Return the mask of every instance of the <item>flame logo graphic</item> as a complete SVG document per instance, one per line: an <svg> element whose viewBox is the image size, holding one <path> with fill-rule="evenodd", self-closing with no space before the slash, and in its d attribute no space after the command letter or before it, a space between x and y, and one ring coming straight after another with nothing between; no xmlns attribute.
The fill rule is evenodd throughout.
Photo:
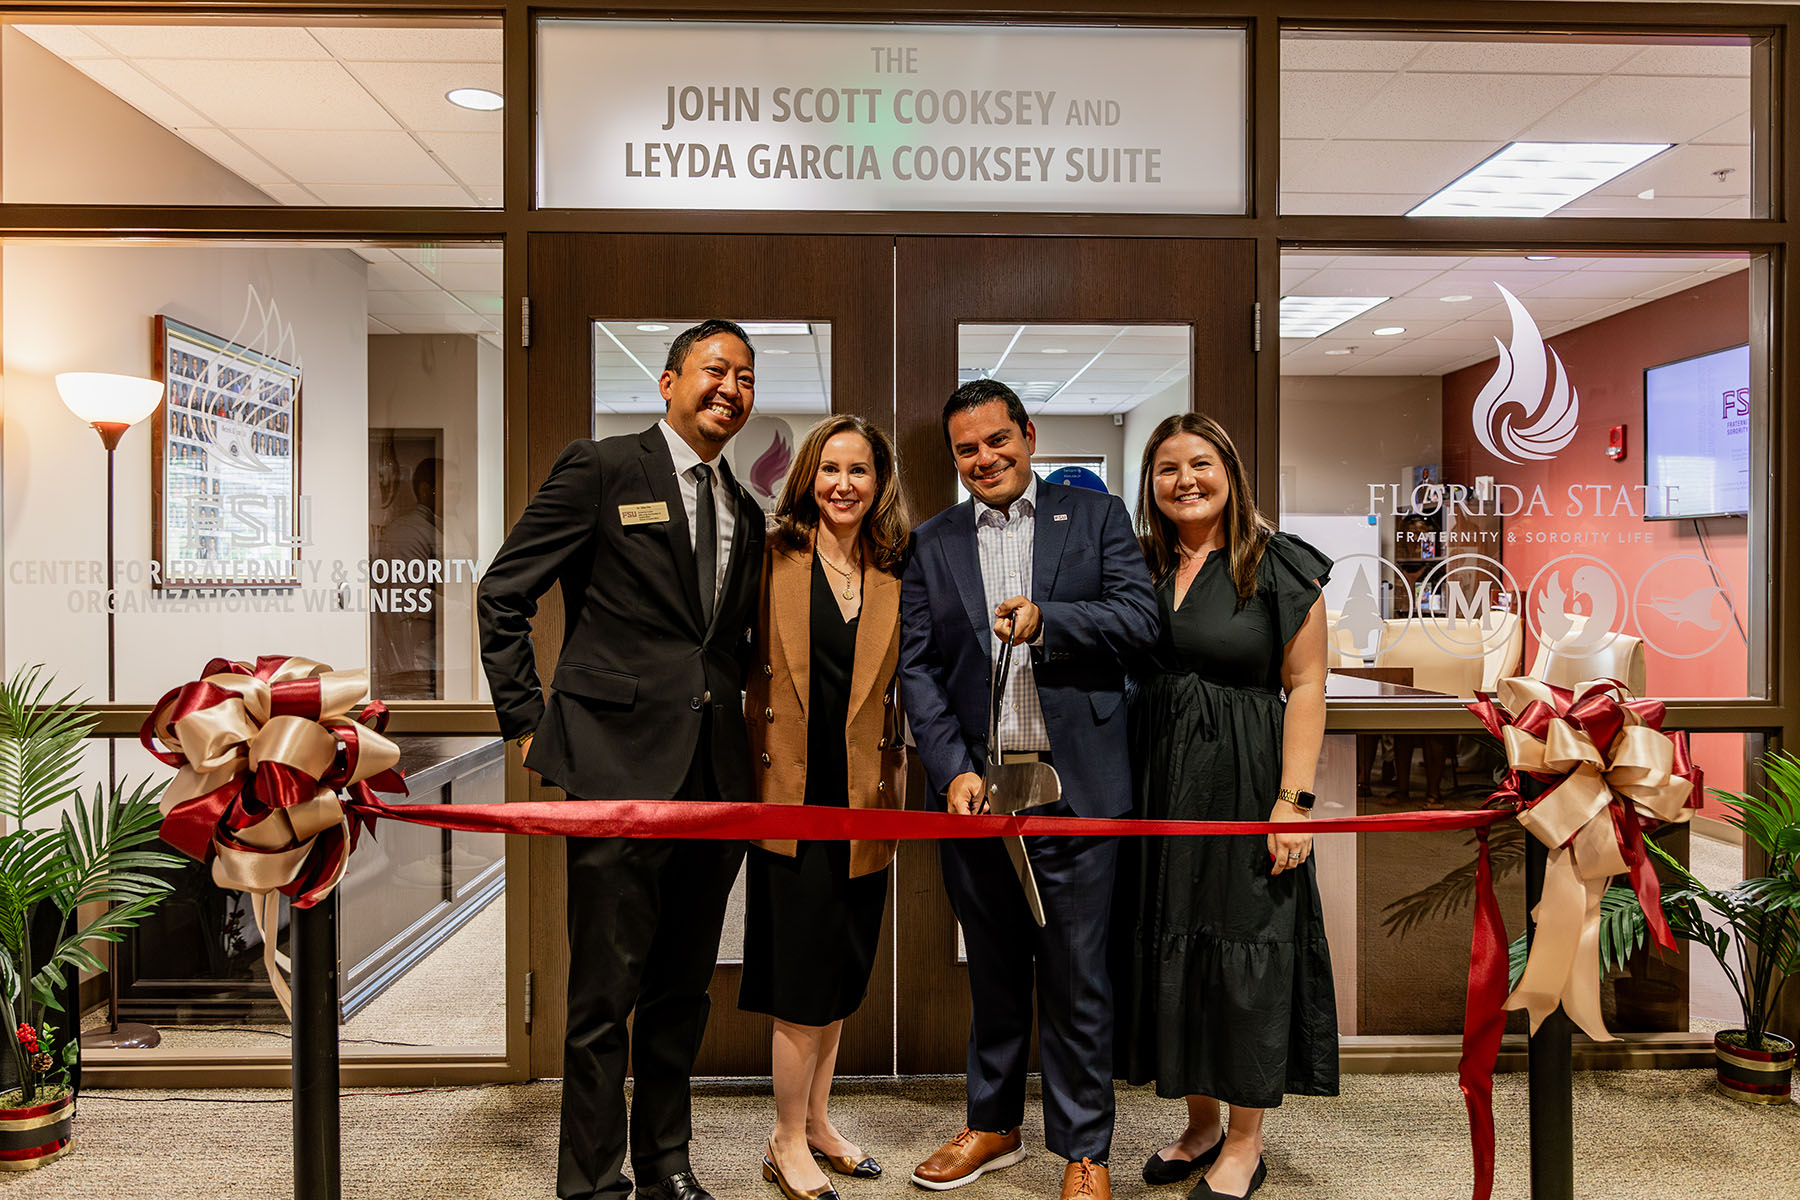
<svg viewBox="0 0 1800 1200"><path fill-rule="evenodd" d="M1475 433L1482 446L1496 457L1511 463L1548 460L1570 443L1577 429L1579 398L1559 357L1545 346L1537 326L1522 304L1504 286L1495 285L1509 308L1512 324L1511 348L1495 340L1500 361L1494 374L1476 398L1472 418ZM1545 396L1549 362L1555 366L1554 386Z"/></svg>
<svg viewBox="0 0 1800 1200"><path fill-rule="evenodd" d="M245 309L238 325L214 360L205 379L192 382L196 400L203 400L214 415L197 415L199 439L212 445L217 462L253 472L268 473L276 468L254 449L255 433L264 432L273 413L258 401L257 390L272 363L290 360L297 374L302 366L292 325L284 321L274 300L264 303L253 285L249 285ZM266 350L252 348L261 344Z"/></svg>
<svg viewBox="0 0 1800 1200"><path fill-rule="evenodd" d="M786 426L782 424L776 427L771 443L753 463L749 472L752 490L759 498L774 499L778 488L787 474L793 458L792 442Z"/></svg>

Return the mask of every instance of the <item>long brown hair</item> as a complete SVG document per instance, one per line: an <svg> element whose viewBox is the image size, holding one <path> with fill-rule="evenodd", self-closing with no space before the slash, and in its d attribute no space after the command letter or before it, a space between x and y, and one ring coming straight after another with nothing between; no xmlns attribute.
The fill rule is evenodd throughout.
<svg viewBox="0 0 1800 1200"><path fill-rule="evenodd" d="M1154 428L1143 452L1135 520L1140 543L1153 578L1160 582L1174 573L1180 561L1177 535L1174 524L1155 503L1153 467L1160 447L1170 439L1183 433L1198 436L1214 446L1225 473L1229 491L1225 521L1225 546L1231 575L1240 605L1255 594L1257 569L1273 527L1254 505L1243 461L1225 428L1208 415L1189 412L1167 417Z"/></svg>
<svg viewBox="0 0 1800 1200"><path fill-rule="evenodd" d="M851 414L835 414L815 424L803 438L774 511L777 537L792 550L809 545L821 517L813 491L827 441L841 432L853 432L865 437L871 449L876 481L875 495L860 530L866 560L882 570L893 572L901 565L912 524L897 476L897 457L891 438L877 426Z"/></svg>

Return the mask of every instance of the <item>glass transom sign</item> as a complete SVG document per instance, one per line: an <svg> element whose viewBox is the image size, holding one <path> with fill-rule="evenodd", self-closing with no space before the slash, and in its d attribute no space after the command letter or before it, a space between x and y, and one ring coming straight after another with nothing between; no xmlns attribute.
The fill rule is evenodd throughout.
<svg viewBox="0 0 1800 1200"><path fill-rule="evenodd" d="M298 586L304 514L299 489L298 431L301 375L299 357L272 306L265 310L252 290L241 327L226 337L165 317L157 318L159 369L166 386L166 400L156 428L154 554L161 588ZM252 346L272 333L282 355ZM246 332L254 316L256 337Z"/></svg>
<svg viewBox="0 0 1800 1200"><path fill-rule="evenodd" d="M1246 208L1246 35L1236 29L1108 28L642 22L557 19L538 27L538 204L543 207L644 209L917 210L1240 213Z"/></svg>

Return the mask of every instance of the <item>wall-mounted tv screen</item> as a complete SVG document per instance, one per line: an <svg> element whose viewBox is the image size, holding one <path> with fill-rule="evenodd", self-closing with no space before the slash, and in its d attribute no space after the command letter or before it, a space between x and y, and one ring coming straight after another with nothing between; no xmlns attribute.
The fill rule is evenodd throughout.
<svg viewBox="0 0 1800 1200"><path fill-rule="evenodd" d="M1750 495L1750 356L1747 344L1648 368L1644 373L1643 451L1646 492L1644 516L1646 520L1686 520L1707 517L1747 515Z"/></svg>

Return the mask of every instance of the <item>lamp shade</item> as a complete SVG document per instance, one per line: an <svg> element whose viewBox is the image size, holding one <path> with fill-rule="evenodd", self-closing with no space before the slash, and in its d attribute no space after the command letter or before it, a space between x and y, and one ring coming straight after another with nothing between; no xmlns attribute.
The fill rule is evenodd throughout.
<svg viewBox="0 0 1800 1200"><path fill-rule="evenodd" d="M151 414L161 401L164 393L164 383L139 377L95 372L71 372L58 374L55 383L63 402L79 419L90 424L133 425Z"/></svg>

